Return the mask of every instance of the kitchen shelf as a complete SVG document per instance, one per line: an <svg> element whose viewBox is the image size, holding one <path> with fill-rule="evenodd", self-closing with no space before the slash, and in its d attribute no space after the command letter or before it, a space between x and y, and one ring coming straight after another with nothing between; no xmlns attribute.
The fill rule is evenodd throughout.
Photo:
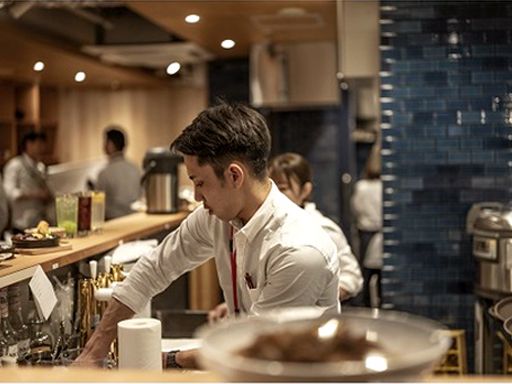
<svg viewBox="0 0 512 384"><path fill-rule="evenodd" d="M143 238L165 230L172 231L185 219L189 212L179 212L174 214L156 214L136 213L106 222L102 232L97 234L92 234L86 237L69 239L73 249L59 252L37 255L18 255L14 258L0 262L0 289L32 277L36 269L39 265L47 272L102 253L114 248L123 242L130 241Z"/></svg>

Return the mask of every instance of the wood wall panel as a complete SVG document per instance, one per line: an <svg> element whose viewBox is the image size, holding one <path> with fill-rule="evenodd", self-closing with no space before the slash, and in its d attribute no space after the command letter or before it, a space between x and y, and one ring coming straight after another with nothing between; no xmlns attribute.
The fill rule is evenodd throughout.
<svg viewBox="0 0 512 384"><path fill-rule="evenodd" d="M182 87L160 89L145 89L110 91L102 90L61 90L60 95L58 147L58 154L61 162L77 161L93 159L103 156L103 129L110 124L120 124L126 130L128 137L128 143L126 153L128 158L141 165L147 148L155 146L167 146L193 119L196 115L206 107L207 101L206 90L202 88Z"/></svg>

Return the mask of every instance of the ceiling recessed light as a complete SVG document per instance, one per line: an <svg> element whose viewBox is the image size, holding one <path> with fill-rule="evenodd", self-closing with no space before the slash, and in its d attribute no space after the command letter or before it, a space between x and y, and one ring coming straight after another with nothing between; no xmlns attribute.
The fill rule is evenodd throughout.
<svg viewBox="0 0 512 384"><path fill-rule="evenodd" d="M196 23L200 20L200 16L196 14L190 14L185 17L185 21L188 23L192 23L190 24Z"/></svg>
<svg viewBox="0 0 512 384"><path fill-rule="evenodd" d="M33 69L34 71L38 71L39 72L43 70L45 66L45 65L42 61L38 61L34 64Z"/></svg>
<svg viewBox="0 0 512 384"><path fill-rule="evenodd" d="M75 78L74 78L76 82L83 82L85 80L86 76L85 72L80 71L75 74Z"/></svg>
<svg viewBox="0 0 512 384"><path fill-rule="evenodd" d="M176 74L180 69L181 67L180 63L177 62L173 62L169 64L166 70L167 74L172 75Z"/></svg>
<svg viewBox="0 0 512 384"><path fill-rule="evenodd" d="M227 40L223 40L221 43L222 48L226 49L230 49L234 47L236 45L235 41L234 41L230 39L225 39Z"/></svg>

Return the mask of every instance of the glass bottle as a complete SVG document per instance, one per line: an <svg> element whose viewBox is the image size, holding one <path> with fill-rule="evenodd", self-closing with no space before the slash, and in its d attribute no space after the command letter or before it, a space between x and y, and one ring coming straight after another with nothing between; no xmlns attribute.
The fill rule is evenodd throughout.
<svg viewBox="0 0 512 384"><path fill-rule="evenodd" d="M32 320L31 327L32 330L30 344L30 353L34 364L41 361L52 361L52 341L51 337L47 332L43 331L43 327L44 321L37 318Z"/></svg>
<svg viewBox="0 0 512 384"><path fill-rule="evenodd" d="M78 194L78 223L77 221L78 229L78 235L83 236L87 235L91 229L91 219L92 211L91 213L92 200L91 196L93 195L89 192L82 192Z"/></svg>
<svg viewBox="0 0 512 384"><path fill-rule="evenodd" d="M6 352L2 357L2 362L7 365L16 363L18 359L18 338L16 332L12 328L10 324L9 319L7 295L7 288L0 289L0 324L4 339L7 343L7 348Z"/></svg>
<svg viewBox="0 0 512 384"><path fill-rule="evenodd" d="M30 343L30 334L28 326L25 323L23 319L22 308L21 304L19 286L10 286L8 289L9 313L10 323L12 327L17 334L18 338L18 354L20 359L22 359L29 353Z"/></svg>

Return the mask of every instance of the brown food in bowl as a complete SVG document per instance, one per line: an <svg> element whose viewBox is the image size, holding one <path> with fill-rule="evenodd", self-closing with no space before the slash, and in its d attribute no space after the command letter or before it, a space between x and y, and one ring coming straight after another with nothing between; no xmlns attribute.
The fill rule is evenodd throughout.
<svg viewBox="0 0 512 384"><path fill-rule="evenodd" d="M274 361L307 363L324 362L354 361L363 360L370 351L384 351L378 343L366 340L364 336L352 335L344 324L339 324L333 334L326 337L319 337L319 330L321 323L301 330L286 330L258 335L251 345L240 350L239 354L245 357Z"/></svg>

